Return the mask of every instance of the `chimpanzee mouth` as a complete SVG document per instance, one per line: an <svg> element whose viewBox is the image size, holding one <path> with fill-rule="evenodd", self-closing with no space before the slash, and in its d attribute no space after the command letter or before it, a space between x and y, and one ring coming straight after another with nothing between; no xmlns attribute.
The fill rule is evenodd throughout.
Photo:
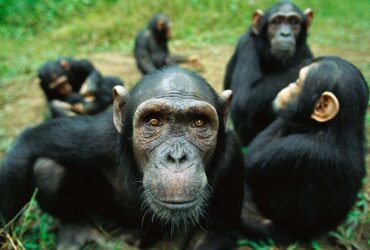
<svg viewBox="0 0 370 250"><path fill-rule="evenodd" d="M166 226L170 226L171 230L171 234L178 230L187 230L187 228L200 223L200 218L206 214L207 214L206 209L208 205L208 198L211 191L207 188L196 191L197 196L183 197L180 200L179 197L161 197L155 194L149 189L145 189L144 194L143 192L145 205L144 207L148 208L152 211L153 217L156 217L162 225Z"/></svg>
<svg viewBox="0 0 370 250"><path fill-rule="evenodd" d="M293 56L294 53L295 52L286 48L278 48L272 51L272 53L273 57L279 61L284 61L288 59L292 56Z"/></svg>
<svg viewBox="0 0 370 250"><path fill-rule="evenodd" d="M154 199L154 202L158 205L165 208L173 210L182 210L189 209L199 204L199 199L195 198L197 199L181 201L165 201L157 199Z"/></svg>

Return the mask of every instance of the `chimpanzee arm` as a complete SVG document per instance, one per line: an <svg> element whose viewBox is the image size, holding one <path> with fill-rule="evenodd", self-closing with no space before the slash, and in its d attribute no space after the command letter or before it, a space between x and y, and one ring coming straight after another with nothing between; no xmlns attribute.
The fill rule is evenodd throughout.
<svg viewBox="0 0 370 250"><path fill-rule="evenodd" d="M35 187L34 186L33 167L35 162L38 158L43 157L54 161L63 166L67 166L73 169L74 167L91 169L95 169L101 166L112 166L114 157L112 150L116 142L117 133L113 126L110 118L112 113L103 113L102 115L96 116L54 119L33 128L25 130L17 139L7 154L0 168L0 217L3 216L6 222L14 217L19 210L24 206L31 197Z"/></svg>
<svg viewBox="0 0 370 250"><path fill-rule="evenodd" d="M92 101L83 101L83 107L84 113L89 114L95 114L105 110L112 105L113 101L112 90L116 85L123 86L124 82L118 77L108 76L102 77L100 73L96 72L94 75L94 73L89 76L89 81L87 81L87 86L84 85L81 90L81 91L89 96L89 94L96 98Z"/></svg>
<svg viewBox="0 0 370 250"><path fill-rule="evenodd" d="M74 60L70 62L70 66L72 71L77 72L83 74L87 76L95 70L95 68L91 62L89 60L85 59L80 59L82 60Z"/></svg>
<svg viewBox="0 0 370 250"><path fill-rule="evenodd" d="M148 49L148 40L153 38L151 37L149 32L144 32L146 33L140 34L136 40L135 50L135 54L136 60L138 67L143 74L146 74L152 72L156 70L156 68L150 56Z"/></svg>
<svg viewBox="0 0 370 250"><path fill-rule="evenodd" d="M94 66L89 60L85 59L80 59L82 60L71 60L69 61L70 65L70 69L69 69L74 79L71 83L74 91L79 91L82 85L86 80L89 76L89 75L95 71L95 67Z"/></svg>
<svg viewBox="0 0 370 250"><path fill-rule="evenodd" d="M235 51L227 65L226 70L224 81L224 90L232 88L231 87L232 76L235 66L235 65L237 61L237 48L236 51Z"/></svg>
<svg viewBox="0 0 370 250"><path fill-rule="evenodd" d="M253 140L249 146L253 151L257 151L257 152L266 147L266 145L271 143L274 139L280 139L281 133L283 132L284 122L282 119L276 119L275 121L264 130L258 134L254 140ZM250 152L253 154L256 152Z"/></svg>
<svg viewBox="0 0 370 250"><path fill-rule="evenodd" d="M168 62L167 63L171 65L173 64L184 63L189 61L189 56L181 55L177 55L178 54L174 55L170 55L168 58Z"/></svg>
<svg viewBox="0 0 370 250"><path fill-rule="evenodd" d="M51 115L53 118L60 117L69 117L77 115L73 110L72 112L72 105L69 103L63 101L57 100L53 100L49 102L48 101L48 105L50 110Z"/></svg>
<svg viewBox="0 0 370 250"><path fill-rule="evenodd" d="M237 45L234 52L227 65L225 74L224 83L224 89L238 90L240 87L239 83L237 83L238 85L233 88L231 87L232 83L234 71L238 61L240 59L239 55L244 55L247 50L249 54L249 48L246 49L245 47L249 40L249 35L243 35L243 36L239 38Z"/></svg>
<svg viewBox="0 0 370 250"><path fill-rule="evenodd" d="M12 149L7 155L0 168L0 229L3 222L7 222L15 216L17 212L26 204L31 197L32 193L32 182L31 177L33 161L29 157L29 148L23 147L24 137L28 134L30 130L25 130L12 145Z"/></svg>
<svg viewBox="0 0 370 250"><path fill-rule="evenodd" d="M84 82L81 88L80 93L81 95L96 94L98 91L99 87L103 80L103 78L101 74L98 70L93 70L88 76Z"/></svg>
<svg viewBox="0 0 370 250"><path fill-rule="evenodd" d="M280 130L282 126L285 126L281 120L277 120L272 124L268 128L255 138L249 147L250 150L245 157L246 172L246 176L248 176L248 183L253 182L253 174L270 173L268 174L277 173L278 176L283 173L288 173L298 165L302 161L306 161L313 164L313 157L309 155L314 147L317 150L319 146L321 154L316 156L315 160L319 162L321 161L320 155L325 155L322 150L325 150L325 146L319 145L315 138L312 138L303 133L299 133L282 136Z"/></svg>
<svg viewBox="0 0 370 250"><path fill-rule="evenodd" d="M98 113L102 110L100 102L97 100L93 100L95 101L88 102L84 102L82 103L83 107L83 113L85 114L89 114L89 115Z"/></svg>

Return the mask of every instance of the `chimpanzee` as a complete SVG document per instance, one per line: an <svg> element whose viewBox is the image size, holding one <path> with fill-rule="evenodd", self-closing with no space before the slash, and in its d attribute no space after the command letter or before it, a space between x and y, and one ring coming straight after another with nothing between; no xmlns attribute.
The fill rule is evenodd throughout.
<svg viewBox="0 0 370 250"><path fill-rule="evenodd" d="M177 55L171 55L168 46L168 42L171 37L171 24L167 16L163 14L156 14L149 22L147 28L146 28L138 33L135 42L135 47L134 52L138 68L143 75L150 73L157 69L163 68L165 66L172 65L185 62L193 64L196 67L201 68L202 66L196 57L192 57Z"/></svg>
<svg viewBox="0 0 370 250"><path fill-rule="evenodd" d="M365 174L365 151L364 147L365 139L365 114L367 109L369 94L367 83L359 70L352 64L338 57L322 57L314 60L311 64L301 69L298 80L279 92L274 102L274 106L278 112L278 118L251 142L248 153L245 157L246 173L246 182L252 193L253 199L260 213L270 220L258 225L245 219L243 223L246 230L255 230L257 237L269 237L278 242L283 242L299 240L310 240L333 229L343 221L356 200L357 194L362 185L362 180Z"/></svg>
<svg viewBox="0 0 370 250"><path fill-rule="evenodd" d="M312 58L312 54L306 42L307 32L313 17L313 13L309 8L303 13L297 6L289 2L280 2L268 9L265 14L260 10L255 11L252 18L252 24L247 33L240 38L236 49L227 66L224 82L224 89L229 89L233 90L234 95L231 107L231 115L235 129L242 141L243 145L248 145L255 136L275 119L275 115L271 107L271 103L278 92L290 82L296 79L300 68L309 63Z"/></svg>
<svg viewBox="0 0 370 250"><path fill-rule="evenodd" d="M145 235L141 240L141 247L161 238L165 235L184 235L190 241L183 243L194 249L231 249L237 239L243 195L243 160L237 135L225 131L231 95L230 89L218 95L204 79L192 72L176 67L170 67L143 77L129 93L121 86L116 86L113 91L114 99L114 113L106 112L93 116L83 116L55 119L24 131L17 139L8 153L0 170L0 210L6 221L10 220L30 198L34 189L39 188L37 198L41 208L68 224L87 221L93 217L99 217L127 228L142 229ZM206 230L206 235L199 241L190 246L194 242L191 236L199 229Z"/></svg>
<svg viewBox="0 0 370 250"><path fill-rule="evenodd" d="M113 77L103 77L98 70L95 69L91 62L85 59L77 60L70 58L63 58L56 60L47 62L40 67L38 74L40 81L40 85L46 96L48 104L52 117L69 116L74 116L80 114L94 114L103 111L113 103L113 100L111 92L113 87L117 85L123 85L123 83L119 78Z"/></svg>

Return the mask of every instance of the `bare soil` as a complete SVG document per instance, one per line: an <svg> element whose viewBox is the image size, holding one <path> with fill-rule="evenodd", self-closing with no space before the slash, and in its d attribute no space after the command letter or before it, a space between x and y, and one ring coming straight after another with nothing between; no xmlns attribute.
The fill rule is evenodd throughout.
<svg viewBox="0 0 370 250"><path fill-rule="evenodd" d="M20 78L0 89L1 93L9 93L11 98L0 104L1 111L0 114L0 143L5 138L14 137L24 127L36 124L43 121L47 112L43 95L41 90L38 85L35 72L33 75L24 76ZM234 46L187 47L180 45L176 45L171 48L174 53L197 56L205 68L201 73L218 92L222 91L223 81L226 65L234 49ZM114 51L110 52L95 53L87 56L104 75L112 75L117 76L124 80L126 87L130 89L141 77L141 75L136 66L135 60L131 54ZM342 56L357 65L362 66L362 70L370 70L363 67L370 65L370 55L365 55L360 52L348 50L340 50L336 48L312 46L312 50L316 56L329 54ZM187 68L194 69L190 66L182 65ZM370 72L363 72L369 76ZM0 156L4 152L0 151Z"/></svg>

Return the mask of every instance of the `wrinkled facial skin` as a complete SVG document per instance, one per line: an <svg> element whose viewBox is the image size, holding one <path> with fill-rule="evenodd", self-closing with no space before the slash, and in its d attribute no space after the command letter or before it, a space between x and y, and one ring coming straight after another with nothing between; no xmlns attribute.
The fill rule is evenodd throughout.
<svg viewBox="0 0 370 250"><path fill-rule="evenodd" d="M149 99L140 105L135 113L133 121L134 131L133 135L134 155L143 174L144 197L147 203L157 217L165 222L169 221L176 226L191 222L196 223L201 214L209 193L205 168L210 161L216 148L219 123L217 113L214 107L207 102L172 94L167 97Z"/></svg>
<svg viewBox="0 0 370 250"><path fill-rule="evenodd" d="M271 52L274 57L279 60L285 60L294 55L296 47L296 41L301 31L302 18L299 14L294 11L290 5L284 5L279 11L270 16L268 22L269 22L267 31L269 40L271 45Z"/></svg>
<svg viewBox="0 0 370 250"><path fill-rule="evenodd" d="M311 65L304 67L300 70L298 80L297 78L296 82L291 83L286 87L279 92L273 103L273 108L277 111L286 107L286 105L296 99L300 94L301 93L304 82L305 79L312 65Z"/></svg>

